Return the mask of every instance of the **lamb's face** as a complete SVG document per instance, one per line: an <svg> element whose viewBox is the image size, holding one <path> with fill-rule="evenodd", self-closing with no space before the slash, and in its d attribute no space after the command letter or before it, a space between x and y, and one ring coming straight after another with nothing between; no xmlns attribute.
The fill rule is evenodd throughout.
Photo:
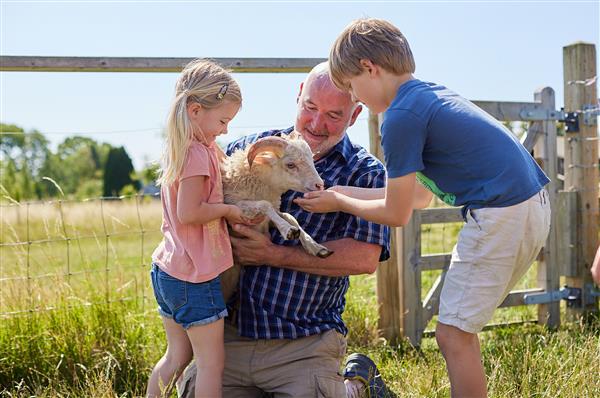
<svg viewBox="0 0 600 398"><path fill-rule="evenodd" d="M267 186L282 193L289 190L293 190L301 192L306 192L323 189L324 182L319 176L314 165L312 152L308 144L296 135L288 137L269 137L260 139L248 149L247 157L249 166Z"/></svg>
<svg viewBox="0 0 600 398"><path fill-rule="evenodd" d="M310 191L321 190L324 188L324 183L316 171L313 160L313 155L309 146L306 142L300 139L288 141L288 145L283 156L273 165L272 181L278 185L283 190L292 190L305 193Z"/></svg>

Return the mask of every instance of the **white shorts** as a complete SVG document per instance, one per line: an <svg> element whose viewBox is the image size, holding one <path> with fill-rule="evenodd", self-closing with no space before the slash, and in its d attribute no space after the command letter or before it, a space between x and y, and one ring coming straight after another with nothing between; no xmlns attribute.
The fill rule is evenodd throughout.
<svg viewBox="0 0 600 398"><path fill-rule="evenodd" d="M453 250L451 262L442 288L438 321L444 324L453 326L470 333L478 333L492 318L494 311L533 263L546 241L550 226L550 205L547 192L543 189L528 200L513 206L498 208L485 208L468 211L466 223L460 232L457 243Z"/></svg>

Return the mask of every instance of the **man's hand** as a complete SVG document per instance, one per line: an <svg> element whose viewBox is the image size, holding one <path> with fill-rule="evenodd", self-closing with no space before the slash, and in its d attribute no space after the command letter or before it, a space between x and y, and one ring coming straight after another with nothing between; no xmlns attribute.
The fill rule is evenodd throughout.
<svg viewBox="0 0 600 398"><path fill-rule="evenodd" d="M294 199L294 202L305 210L315 213L324 213L341 211L340 204L340 197L344 195L331 188L324 191L315 191L304 194L303 198L298 198Z"/></svg>
<svg viewBox="0 0 600 398"><path fill-rule="evenodd" d="M271 242L270 235L261 233L241 224L237 224L233 226L234 231L243 236L243 238L230 236L233 253L237 263L241 265L262 265L266 264L273 265L272 254L274 253L277 246Z"/></svg>

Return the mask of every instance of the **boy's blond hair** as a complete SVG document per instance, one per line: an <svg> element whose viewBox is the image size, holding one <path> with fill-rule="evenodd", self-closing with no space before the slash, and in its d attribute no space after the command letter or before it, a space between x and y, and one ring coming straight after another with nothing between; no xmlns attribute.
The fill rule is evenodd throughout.
<svg viewBox="0 0 600 398"><path fill-rule="evenodd" d="M191 103L198 103L203 107L207 109L215 108L221 105L226 101L241 103L242 99L241 92L238 84L225 69L213 61L202 59L196 59L185 66L177 81L175 89L175 97L171 105L167 121L166 134L166 143L162 159L162 163L158 181L159 184L169 185L176 181L182 171L190 143L192 139L192 126L187 111L187 106Z"/></svg>
<svg viewBox="0 0 600 398"><path fill-rule="evenodd" d="M344 90L348 90L347 85L343 83L345 79L359 75L363 72L363 68L359 62L364 59L369 60L387 71L398 75L406 73L415 73L415 62L408 42L400 30L390 23L384 20L372 18L357 19L346 27L333 44L329 57L331 76L332 80L337 87Z"/></svg>

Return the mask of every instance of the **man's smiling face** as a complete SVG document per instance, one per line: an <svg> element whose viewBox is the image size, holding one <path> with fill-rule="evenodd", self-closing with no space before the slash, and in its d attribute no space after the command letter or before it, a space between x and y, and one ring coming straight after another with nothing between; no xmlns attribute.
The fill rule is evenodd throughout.
<svg viewBox="0 0 600 398"><path fill-rule="evenodd" d="M353 102L350 95L337 89L331 81L328 74L313 70L301 86L298 98L298 107L295 128L309 145L316 159L325 155L338 143L342 140L347 128L353 124L361 110L361 106Z"/></svg>

